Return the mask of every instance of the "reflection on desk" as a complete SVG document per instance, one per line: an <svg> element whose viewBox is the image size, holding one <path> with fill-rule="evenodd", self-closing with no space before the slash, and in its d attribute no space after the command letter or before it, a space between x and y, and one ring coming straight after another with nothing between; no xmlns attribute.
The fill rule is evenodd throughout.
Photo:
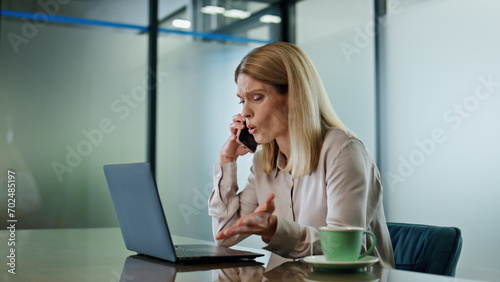
<svg viewBox="0 0 500 282"><path fill-rule="evenodd" d="M253 260L245 260L230 262L207 263L199 264L177 264L142 255L134 255L126 258L123 268L120 281L174 281L176 280L177 273L183 273L209 271L213 271L213 281L260 281L259 277L261 277L264 270L263 263L257 262ZM205 279L208 276L204 274Z"/></svg>
<svg viewBox="0 0 500 282"><path fill-rule="evenodd" d="M121 282L144 281L158 282L163 281L206 281L210 276L212 281L221 281L225 282L236 281L367 281L387 281L387 277L386 273L382 268L372 267L361 270L344 272L340 271L334 272L313 271L311 267L299 261L291 262L286 262L270 270L265 271L264 264L251 260L245 261L227 262L200 264L176 264L150 257L141 255L134 255L126 258L120 280ZM207 275L210 270L211 275Z"/></svg>

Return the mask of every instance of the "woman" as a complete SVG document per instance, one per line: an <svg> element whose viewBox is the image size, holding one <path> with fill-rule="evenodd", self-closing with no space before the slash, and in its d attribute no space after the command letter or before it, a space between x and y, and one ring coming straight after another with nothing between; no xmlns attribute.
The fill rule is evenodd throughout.
<svg viewBox="0 0 500 282"><path fill-rule="evenodd" d="M290 43L276 42L254 49L242 60L235 72L235 80L238 86L238 96L243 107L241 114L235 115L230 125L231 135L220 151L219 165L214 166L214 190L209 200L209 213L213 218L213 231L218 244L225 246L234 245L251 234L260 235L268 245L264 248L286 258L297 258L321 253L318 227L323 226L357 226L373 232L377 237L377 245L372 255L379 257L383 267L394 267L393 253L382 204L382 188L378 169L363 143L341 123L331 106L321 81L313 65L302 50ZM238 194L236 164L237 157L250 152L237 141L237 135L245 127L244 122L261 148L254 154L253 163L246 187ZM364 243L363 249L371 244L368 237Z"/></svg>

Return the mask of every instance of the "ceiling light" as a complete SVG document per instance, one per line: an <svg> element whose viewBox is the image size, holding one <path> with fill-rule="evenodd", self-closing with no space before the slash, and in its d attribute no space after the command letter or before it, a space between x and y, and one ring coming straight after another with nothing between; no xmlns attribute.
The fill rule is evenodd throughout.
<svg viewBox="0 0 500 282"><path fill-rule="evenodd" d="M223 15L230 18L244 19L249 17L251 14L251 12L247 11L240 10L236 9L233 9L225 11Z"/></svg>
<svg viewBox="0 0 500 282"><path fill-rule="evenodd" d="M207 14L223 14L225 12L225 8L216 6L213 6L209 5L211 6L206 6L201 8L201 12Z"/></svg>
<svg viewBox="0 0 500 282"><path fill-rule="evenodd" d="M172 25L175 27L180 28L187 29L191 27L191 22L188 20L180 19L176 19L172 21Z"/></svg>
<svg viewBox="0 0 500 282"><path fill-rule="evenodd" d="M265 23L273 23L277 24L281 22L281 17L275 15L271 15L267 14L260 17L260 22Z"/></svg>

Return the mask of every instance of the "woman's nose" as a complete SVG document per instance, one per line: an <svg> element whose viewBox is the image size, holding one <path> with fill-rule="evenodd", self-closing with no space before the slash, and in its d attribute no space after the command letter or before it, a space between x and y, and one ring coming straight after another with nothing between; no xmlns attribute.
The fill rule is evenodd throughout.
<svg viewBox="0 0 500 282"><path fill-rule="evenodd" d="M250 108L248 108L250 107L244 104L243 107L241 115L245 118L251 118L252 116L252 112Z"/></svg>

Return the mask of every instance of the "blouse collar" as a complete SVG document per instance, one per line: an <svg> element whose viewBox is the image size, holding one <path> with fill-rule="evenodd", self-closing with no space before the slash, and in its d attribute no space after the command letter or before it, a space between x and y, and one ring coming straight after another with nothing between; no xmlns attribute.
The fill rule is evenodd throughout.
<svg viewBox="0 0 500 282"><path fill-rule="evenodd" d="M275 177L277 177L279 172L284 169L287 165L287 159L285 155L280 151L278 152L277 161L277 166L276 173Z"/></svg>

